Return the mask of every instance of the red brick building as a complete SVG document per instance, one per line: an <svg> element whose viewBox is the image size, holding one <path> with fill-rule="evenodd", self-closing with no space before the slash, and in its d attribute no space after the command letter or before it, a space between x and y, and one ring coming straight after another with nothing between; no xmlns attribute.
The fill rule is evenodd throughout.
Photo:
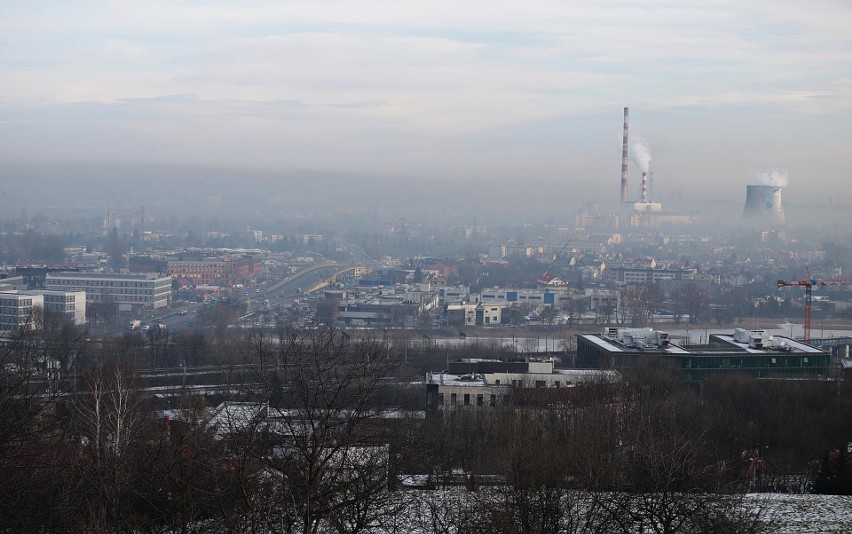
<svg viewBox="0 0 852 534"><path fill-rule="evenodd" d="M181 256L177 258L168 258L167 263L167 273L177 279L185 279L191 281L193 286L204 285L232 286L253 281L261 272L262 266L260 261L252 256L203 257L191 257Z"/></svg>

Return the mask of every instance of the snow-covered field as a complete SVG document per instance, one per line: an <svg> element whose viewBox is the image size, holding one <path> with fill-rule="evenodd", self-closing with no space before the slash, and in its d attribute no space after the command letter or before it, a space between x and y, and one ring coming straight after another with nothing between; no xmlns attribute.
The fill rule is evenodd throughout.
<svg viewBox="0 0 852 534"><path fill-rule="evenodd" d="M802 494L753 493L745 495L743 505L759 508L761 520L767 523L769 527L768 532L779 534L791 534L810 533L817 534L852 533L852 497ZM379 530L379 532L406 532L410 534L428 534L431 530L427 516L437 519L437 523L443 523L443 531L454 532L453 524L459 517L452 511L471 496L462 489L458 488L450 490L437 490L433 492L415 492L423 501L416 505L410 499L396 526L401 529ZM428 507L433 511L430 515Z"/></svg>
<svg viewBox="0 0 852 534"><path fill-rule="evenodd" d="M764 518L773 522L778 528L778 532L783 534L816 533L852 533L852 497L842 496L775 494L750 494L746 496L747 501L762 508Z"/></svg>

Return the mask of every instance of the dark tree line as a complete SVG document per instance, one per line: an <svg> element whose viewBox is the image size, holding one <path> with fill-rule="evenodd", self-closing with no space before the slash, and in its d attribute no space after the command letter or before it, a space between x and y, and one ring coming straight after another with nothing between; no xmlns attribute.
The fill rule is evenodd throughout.
<svg viewBox="0 0 852 534"><path fill-rule="evenodd" d="M760 532L768 528L757 510L742 503L745 490L790 490L790 474L813 479L813 491L836 491L848 477L847 463L835 456L815 465L823 450L834 450L850 436L849 399L817 384L756 380L743 376L719 377L697 390L679 386L677 372L658 360L643 361L619 385L601 380L576 387L570 402L542 403L516 389L514 406L461 408L424 417L392 411L411 395L397 378L406 363L387 337L361 337L339 331L234 334L199 342L229 362L232 379L215 401L187 393L174 399L168 410L146 391L138 366L139 343L89 344L57 329L49 344L42 330L22 332L2 349L0 412L0 508L0 530L299 532L429 531L434 532ZM45 355L65 352L68 365L54 383L44 380ZM433 490L409 491L399 487L402 474L420 475ZM465 489L448 491L440 488L461 483Z"/></svg>

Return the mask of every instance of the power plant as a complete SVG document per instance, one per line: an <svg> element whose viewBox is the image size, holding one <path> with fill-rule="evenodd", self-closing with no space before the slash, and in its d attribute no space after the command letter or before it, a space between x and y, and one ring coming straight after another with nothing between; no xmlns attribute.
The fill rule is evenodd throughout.
<svg viewBox="0 0 852 534"><path fill-rule="evenodd" d="M647 145L641 141L629 146L629 108L624 106L620 191L620 213L606 216L598 212L590 214L587 209L578 215L578 223L604 225L624 227L656 228L661 224L687 224L693 222L691 215L664 212L661 202L652 200L653 172L650 167L651 161L651 154ZM784 171L776 169L758 173L755 177L756 184L747 186L747 193L743 216L744 220L753 224L776 226L784 225L786 221L782 203L781 191L787 184L787 177ZM628 175L630 158L636 164L642 175L638 195L632 198L628 191Z"/></svg>
<svg viewBox="0 0 852 534"><path fill-rule="evenodd" d="M656 229L663 225L673 225L690 224L694 221L691 215L663 211L662 203L653 200L653 172L650 167L652 158L648 146L640 141L629 146L629 108L624 106L621 167L620 198L618 213L602 213L597 205L579 209L575 218L576 226L581 227L595 227L611 229L637 228L644 229ZM638 196L631 198L628 192L628 171L631 158L641 173L641 181Z"/></svg>
<svg viewBox="0 0 852 534"><path fill-rule="evenodd" d="M627 198L628 168L628 107L624 107L623 139L622 161L621 182L621 202L624 203L628 202Z"/></svg>
<svg viewBox="0 0 852 534"><path fill-rule="evenodd" d="M782 198L781 194L782 186L778 185L747 185L746 199L743 213L743 217L747 222L781 225L785 224L785 216L782 203Z"/></svg>
<svg viewBox="0 0 852 534"><path fill-rule="evenodd" d="M653 174L650 168L651 154L646 144L639 142L634 143L632 148L629 144L629 108L624 106L620 200L622 208L619 218L630 227L655 228L660 224L674 224L691 222L691 216L668 213L663 213L662 203L651 200L651 182ZM634 161L641 173L641 180L638 198L631 199L628 190L628 171L630 158Z"/></svg>
<svg viewBox="0 0 852 534"><path fill-rule="evenodd" d="M651 156L647 146L640 142L634 144L632 152L629 148L628 121L628 108L624 107L624 116L621 179L621 204L633 204L633 210L638 213L660 212L662 208L661 203L649 201L649 172ZM631 156L641 172L641 181L639 197L636 201L628 200L628 172L629 160Z"/></svg>

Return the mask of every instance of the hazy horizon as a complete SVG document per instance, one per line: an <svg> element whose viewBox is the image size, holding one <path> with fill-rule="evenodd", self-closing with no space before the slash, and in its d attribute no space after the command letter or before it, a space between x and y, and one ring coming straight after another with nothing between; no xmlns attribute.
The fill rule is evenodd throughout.
<svg viewBox="0 0 852 534"><path fill-rule="evenodd" d="M47 205L64 202L62 181L100 186L87 200L104 208L126 202L170 205L177 199L133 188L161 181L184 193L224 195L259 205L273 198L341 203L348 201L387 210L433 204L438 215L442 205L470 211L469 218L510 209L534 218L564 213L568 219L584 200L614 207L619 194L623 106L629 106L631 143L642 141L650 150L656 197L672 211L693 212L713 204L739 206L757 173L780 169L790 180L784 194L787 207L845 203L850 162L846 136L852 117L852 7L840 1L778 2L593 3L537 1L523 5L490 2L401 4L390 2L150 2L128 5L97 1L39 3L12 0L0 7L0 162L1 207L8 209L28 201L15 190L26 191ZM630 164L630 197L638 197L640 172Z"/></svg>

